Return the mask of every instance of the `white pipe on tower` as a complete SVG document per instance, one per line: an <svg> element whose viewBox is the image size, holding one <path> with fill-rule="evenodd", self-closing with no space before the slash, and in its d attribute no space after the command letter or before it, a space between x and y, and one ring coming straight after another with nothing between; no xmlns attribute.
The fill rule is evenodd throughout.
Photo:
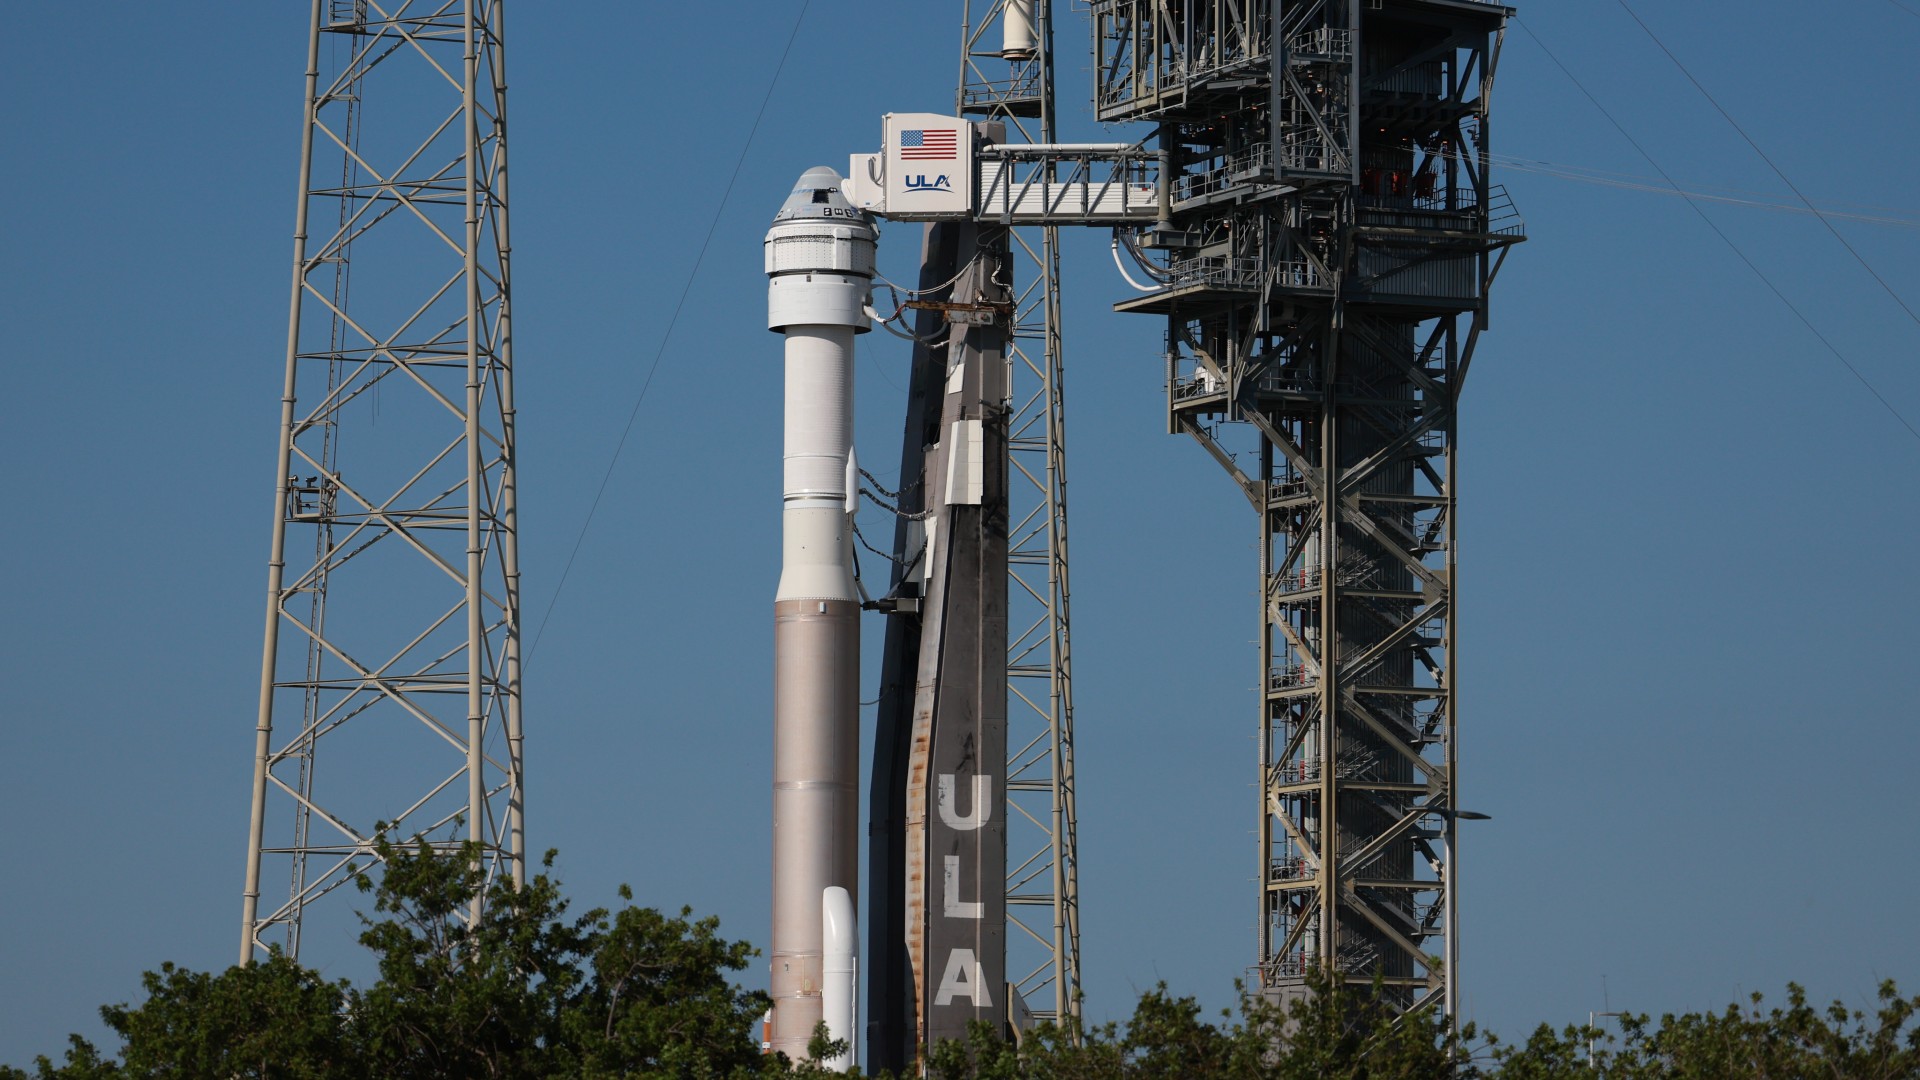
<svg viewBox="0 0 1920 1080"><path fill-rule="evenodd" d="M828 973L823 952L823 895L844 889L851 920L851 894L857 889L859 598L852 572L851 519L858 493L852 453L853 337L872 328L866 315L878 232L869 215L850 206L841 191L841 177L828 167L804 172L764 240L769 287L769 329L785 335L785 430L781 574L775 602L775 714L771 1049L802 1061L815 1027L821 1021Z"/></svg>

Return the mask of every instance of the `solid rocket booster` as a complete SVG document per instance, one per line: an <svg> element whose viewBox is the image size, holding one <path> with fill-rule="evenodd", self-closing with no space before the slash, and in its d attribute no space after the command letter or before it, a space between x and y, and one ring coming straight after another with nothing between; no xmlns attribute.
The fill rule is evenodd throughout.
<svg viewBox="0 0 1920 1080"><path fill-rule="evenodd" d="M823 1016L831 1039L847 1043L846 1050L823 1061L823 1065L835 1071L846 1072L854 1062L853 1047L858 1040L855 1032L856 1006L856 931L852 898L846 889L835 886L827 889L823 898L824 983L822 992Z"/></svg>
<svg viewBox="0 0 1920 1080"><path fill-rule="evenodd" d="M852 383L855 334L869 331L868 304L878 232L871 219L844 199L838 173L819 166L804 172L764 240L769 279L769 330L785 334L784 459L781 574L775 601L774 827L771 953L772 1049L802 1061L815 1026L824 1018L823 894L833 887L857 896L859 595L852 575L851 518L857 496L857 472L852 453Z"/></svg>

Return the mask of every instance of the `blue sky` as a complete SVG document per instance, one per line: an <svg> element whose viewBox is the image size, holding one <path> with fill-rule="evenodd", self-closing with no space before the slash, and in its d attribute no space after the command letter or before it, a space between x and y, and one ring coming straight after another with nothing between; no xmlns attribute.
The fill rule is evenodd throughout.
<svg viewBox="0 0 1920 1080"><path fill-rule="evenodd" d="M1463 407L1462 554L1463 803L1486 813L1462 853L1466 1011L1509 1035L1601 1008L1700 1009L1790 981L1862 1004L1880 977L1920 987L1913 763L1920 755L1913 694L1920 445L1842 369L1678 198L1515 169L1503 175L1533 235L1507 264ZM193 9L130 4L82 25L53 5L11 9L0 133L0 342L10 375L0 427L6 472L0 839L0 1062L52 1051L164 959L207 968L230 963L237 926L297 149L306 3L227 0ZM770 611L777 562L779 346L764 324L759 238L794 175L877 144L880 113L949 107L959 5L814 0L599 514L527 674L531 833L583 903L606 903L623 880L647 903L718 913L732 934L765 941ZM1066 261L1084 944L1090 1016L1119 1017L1156 980L1220 1005L1252 959L1254 523L1240 498L1197 447L1164 434L1158 325L1107 310L1124 293L1099 236L1073 236ZM510 25L523 542L530 624L544 612L785 42L794 7L764 0L738 5L520 4ZM1815 203L1912 221L1920 15L1889 0L1808 9L1779 0L1635 6ZM1521 16L1684 186L1792 196L1611 0L1528 6ZM1713 204L1707 210L1897 409L1920 418L1919 329L1809 215ZM1499 69L1495 152L1645 178L1653 171L1517 29ZM892 461L904 382L904 344L876 334L862 340L859 439L864 461ZM1909 303L1920 299L1915 226L1838 221L1839 228ZM1066 137L1138 138L1086 122L1087 30L1070 11L1057 32ZM892 225L881 242L889 274L909 275L918 236ZM309 957L344 976L361 973L344 940Z"/></svg>

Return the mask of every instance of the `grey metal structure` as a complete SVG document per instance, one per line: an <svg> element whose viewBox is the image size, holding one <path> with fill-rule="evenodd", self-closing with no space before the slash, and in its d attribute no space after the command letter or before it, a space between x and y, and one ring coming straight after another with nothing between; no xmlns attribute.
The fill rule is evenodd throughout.
<svg viewBox="0 0 1920 1080"><path fill-rule="evenodd" d="M523 880L520 631L509 271L503 0L316 0L312 3L284 391L282 398L240 949L243 964L269 944L298 956L303 922L316 902L375 864L374 840L420 837L449 853L473 842L488 875Z"/></svg>
<svg viewBox="0 0 1920 1080"><path fill-rule="evenodd" d="M920 649L914 691L905 815L905 942L913 977L909 998L915 1019L903 1050L966 1038L973 1022L1001 1029L1011 1017L1006 940L1010 926L1003 885L1010 869L1009 830L1015 804L1006 794L1009 742L1008 602L1010 579L1007 348L1011 339L1005 319L950 324L941 353L937 425L920 483L926 506ZM957 311L1006 313L1013 302L1007 282L1011 260L1005 229L967 224L960 227L955 250L970 253L949 293Z"/></svg>
<svg viewBox="0 0 1920 1080"><path fill-rule="evenodd" d="M1309 967L1361 984L1380 978L1398 1007L1457 1009L1458 933L1456 558L1457 400L1488 314L1488 291L1522 224L1487 169L1490 95L1508 8L1475 0L1093 0L1097 119L1158 124L1169 207L1162 223L1123 230L1122 241L1149 283L1116 309L1165 319L1169 431L1191 435L1229 475L1258 516L1260 562L1258 894L1255 986L1280 1000L1302 992Z"/></svg>
<svg viewBox="0 0 1920 1080"><path fill-rule="evenodd" d="M1061 324L1059 236L1054 224L1008 229L1012 259L1014 319L1008 342L1008 614L1006 968L1009 981L1035 1019L1060 1019L1080 1013L1080 970L1068 541L1064 361ZM1052 5L1049 0L965 0L957 114L1002 124L1011 155L1023 144L1052 144L1056 137ZM993 172L1003 183L982 182L1005 209L1022 204L1021 195L1063 178L1082 178L1071 164L1052 158L1006 161Z"/></svg>
<svg viewBox="0 0 1920 1080"><path fill-rule="evenodd" d="M945 220L927 227L922 254L922 294L943 297L918 309L901 464L901 483L888 594L873 606L888 612L876 725L869 834L868 952L862 966L868 1004L868 1069L901 1072L915 1067L920 1047L963 1036L972 1021L1000 1028L1009 1020L1006 893L1009 822L1007 787L1009 592L1008 317L1013 309L1006 228Z"/></svg>

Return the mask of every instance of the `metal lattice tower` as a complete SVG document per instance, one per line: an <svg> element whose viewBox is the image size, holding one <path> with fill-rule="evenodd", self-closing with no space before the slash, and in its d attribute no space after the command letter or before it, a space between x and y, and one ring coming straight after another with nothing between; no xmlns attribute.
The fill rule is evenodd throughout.
<svg viewBox="0 0 1920 1080"><path fill-rule="evenodd" d="M1010 370L1008 611L1007 920L1007 976L1038 1020L1079 1015L1080 973L1070 634L1064 386L1057 227L1009 228L1015 281L1014 322L1007 350ZM1009 143L1053 143L1056 135L1053 83L1053 33L1050 0L964 0L960 80L956 99L959 114L1004 123Z"/></svg>
<svg viewBox="0 0 1920 1080"><path fill-rule="evenodd" d="M477 842L488 875L523 879L519 585L509 290L503 0L313 0L285 380L282 404L242 928L242 963L270 944L297 956L306 909L374 864L373 841L421 836L442 851Z"/></svg>
<svg viewBox="0 0 1920 1080"><path fill-rule="evenodd" d="M1508 8L1475 0L1094 0L1097 119L1158 123L1171 213L1159 225L1124 236L1151 284L1117 309L1165 316L1169 430L1193 437L1233 479L1259 517L1260 642L1257 987L1280 1000L1301 993L1309 967L1361 984L1380 978L1398 1007L1457 1006L1457 682L1455 677L1457 400L1486 318L1488 289L1522 226L1507 197L1488 178L1489 95Z"/></svg>

